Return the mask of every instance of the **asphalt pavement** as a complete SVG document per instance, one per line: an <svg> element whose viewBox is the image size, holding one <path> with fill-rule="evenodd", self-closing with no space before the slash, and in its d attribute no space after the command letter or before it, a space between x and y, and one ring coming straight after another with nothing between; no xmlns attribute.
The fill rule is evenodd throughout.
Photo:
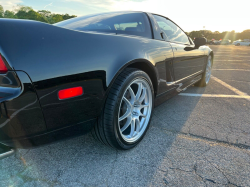
<svg viewBox="0 0 250 187"><path fill-rule="evenodd" d="M20 150L14 155L0 161L0 186L25 186L30 187L37 186L41 187L98 186L187 186L250 186L250 46L218 46L210 46L214 51L215 56L211 80L208 86L204 88L190 87L186 91L155 108L150 128L143 140L137 147L129 151L117 151L103 145L92 138L91 134L30 150Z"/></svg>

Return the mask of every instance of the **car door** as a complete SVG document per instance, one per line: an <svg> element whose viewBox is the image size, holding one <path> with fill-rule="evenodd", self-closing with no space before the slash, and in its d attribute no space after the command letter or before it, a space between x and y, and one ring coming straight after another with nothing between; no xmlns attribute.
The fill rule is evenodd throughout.
<svg viewBox="0 0 250 187"><path fill-rule="evenodd" d="M193 43L183 31L174 23L170 20L164 17L157 15L153 15L162 31L166 36L166 40L171 44L173 50L174 58L173 62L174 60L173 66L174 70L175 82L179 81L184 82L190 78L199 74L204 70L205 60L205 55L204 51L200 48L199 49L195 49Z"/></svg>
<svg viewBox="0 0 250 187"><path fill-rule="evenodd" d="M173 60L173 53L171 44L164 39L166 38L162 34L161 30L152 14L150 13L146 13L148 16L150 23L152 31L152 39L154 39L155 47L155 48L152 52L152 56L156 57L156 60L155 67L157 71L158 81L158 88L157 95L161 97L164 97L164 95L168 94L172 91L174 91L175 85L171 84L174 82ZM163 101L162 99L159 103L160 103L164 102Z"/></svg>

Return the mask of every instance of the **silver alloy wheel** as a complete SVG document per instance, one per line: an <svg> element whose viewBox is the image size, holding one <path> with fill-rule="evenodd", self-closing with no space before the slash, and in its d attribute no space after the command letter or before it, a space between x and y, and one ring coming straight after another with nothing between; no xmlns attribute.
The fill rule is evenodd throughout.
<svg viewBox="0 0 250 187"><path fill-rule="evenodd" d="M211 76L211 70L212 66L211 57L210 55L208 58L207 67L206 65L206 70L205 79L207 85L209 81Z"/></svg>
<svg viewBox="0 0 250 187"><path fill-rule="evenodd" d="M120 133L124 141L132 143L139 139L142 136L146 129L149 123L152 109L152 94L150 86L146 80L142 78L137 78L127 87L125 92L123 95L120 105L119 109L119 113L118 124Z"/></svg>

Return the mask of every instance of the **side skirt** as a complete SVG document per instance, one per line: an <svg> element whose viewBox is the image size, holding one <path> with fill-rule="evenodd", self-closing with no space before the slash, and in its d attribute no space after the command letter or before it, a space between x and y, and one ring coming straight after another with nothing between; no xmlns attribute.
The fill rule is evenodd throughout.
<svg viewBox="0 0 250 187"><path fill-rule="evenodd" d="M163 93L157 96L156 95L155 102L155 107L159 106L161 104L169 99L170 99L176 95L177 95L181 92L186 90L189 86L193 85L200 80L201 80L202 76L203 75L199 75L195 77L190 80L190 79L183 83L175 83L173 88L172 88L166 92Z"/></svg>

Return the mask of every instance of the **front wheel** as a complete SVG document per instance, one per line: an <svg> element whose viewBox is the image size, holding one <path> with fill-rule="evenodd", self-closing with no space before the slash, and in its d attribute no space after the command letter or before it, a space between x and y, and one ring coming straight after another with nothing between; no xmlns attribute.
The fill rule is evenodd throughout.
<svg viewBox="0 0 250 187"><path fill-rule="evenodd" d="M206 68L203 74L202 73L202 77L200 81L195 84L195 86L202 87L204 87L208 84L211 77L212 65L212 57L210 54L208 57Z"/></svg>
<svg viewBox="0 0 250 187"><path fill-rule="evenodd" d="M154 102L154 95L153 86L151 81L148 75L144 72L140 70L133 68L128 68L119 75L113 84L110 90L102 113L99 119L92 132L92 134L105 144L117 149L121 149L125 150L130 149L137 145L141 141L145 134L148 128L151 119Z"/></svg>
<svg viewBox="0 0 250 187"><path fill-rule="evenodd" d="M236 46L240 46L240 43L237 43Z"/></svg>

